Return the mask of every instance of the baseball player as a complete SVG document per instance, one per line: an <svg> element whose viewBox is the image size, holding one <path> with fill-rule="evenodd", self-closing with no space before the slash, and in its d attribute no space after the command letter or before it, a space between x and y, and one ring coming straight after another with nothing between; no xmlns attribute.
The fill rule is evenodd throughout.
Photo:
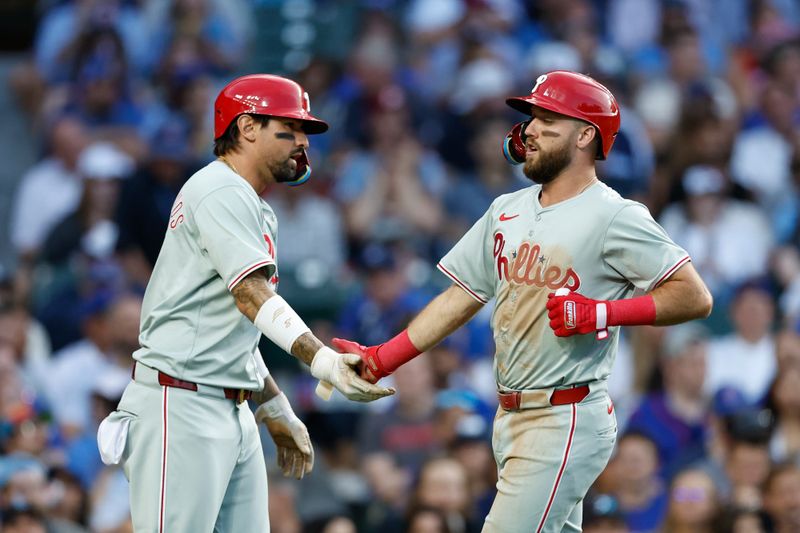
<svg viewBox="0 0 800 533"><path fill-rule="evenodd" d="M300 184L309 178L308 135L325 132L329 125L311 115L308 94L295 82L278 76L252 75L235 79L222 90L214 104L216 160L197 172L187 181L174 202L166 236L144 297L139 342L132 378L116 410L101 424L97 439L105 463L121 463L130 482L131 513L135 532L268 532L267 475L256 420L265 422L278 448L278 462L285 474L301 478L313 468L313 452L307 431L267 371L257 346L261 333L311 367L311 374L340 390L350 400L370 401L394 392L361 380L356 370L360 356L338 353L322 344L286 302L277 293L277 221L271 208L259 195L272 183ZM261 404L254 415L245 401L252 398Z"/></svg>
<svg viewBox="0 0 800 533"><path fill-rule="evenodd" d="M624 199L596 178L594 160L607 157L620 126L620 112L614 97L604 86L584 75L556 70L538 78L530 95L506 99L511 107L526 114L528 119L512 128L503 146L511 162L524 163L524 174L535 184L523 190L500 196L437 266L454 284L433 300L401 333L382 345L365 347L351 341L334 339L334 347L363 356L362 375L373 383L431 347L469 320L491 297L496 299L492 322L496 350L494 368L500 402L493 429L493 447L499 471L496 497L482 531L500 533L581 531L582 499L609 459L616 437L616 420L607 391L607 380L617 347L620 325L669 325L708 316L713 300L684 250L673 243L643 205ZM634 289L645 293L633 298Z"/></svg>

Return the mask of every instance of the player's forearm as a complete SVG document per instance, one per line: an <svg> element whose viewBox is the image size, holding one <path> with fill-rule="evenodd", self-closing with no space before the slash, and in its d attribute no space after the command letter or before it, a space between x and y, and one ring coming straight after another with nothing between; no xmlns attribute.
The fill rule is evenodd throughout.
<svg viewBox="0 0 800 533"><path fill-rule="evenodd" d="M270 288L266 274L262 268L251 273L237 284L232 290L232 294L236 302L237 308L249 319L254 322L259 310L268 299L275 295L274 291Z"/></svg>
<svg viewBox="0 0 800 533"><path fill-rule="evenodd" d="M426 351L437 344L468 321L476 314L483 304L477 301L456 285L452 285L427 305L413 320L408 329L408 335L414 346L422 352Z"/></svg>
<svg viewBox="0 0 800 533"><path fill-rule="evenodd" d="M677 324L696 319L702 319L708 317L711 312L713 304L712 296L690 262L687 263L665 282L650 293L655 303L656 311L655 325L662 326Z"/></svg>
<svg viewBox="0 0 800 533"><path fill-rule="evenodd" d="M310 366L315 354L325 345L320 341L310 332L308 332L298 338L292 346L291 354Z"/></svg>
<svg viewBox="0 0 800 533"><path fill-rule="evenodd" d="M250 274L233 288L232 292L239 310L252 321L268 338L305 363L309 365L317 351L324 346L308 329L285 302L286 309L273 311L264 316L264 312L260 313L269 299L280 297L270 288L266 274L262 269ZM287 321L290 315L294 315L294 326L306 330L294 339L285 340L284 333L279 326Z"/></svg>

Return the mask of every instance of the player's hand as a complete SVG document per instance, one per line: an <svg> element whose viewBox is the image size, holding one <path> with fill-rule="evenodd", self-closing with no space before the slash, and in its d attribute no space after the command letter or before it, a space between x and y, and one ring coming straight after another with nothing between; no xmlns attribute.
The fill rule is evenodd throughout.
<svg viewBox="0 0 800 533"><path fill-rule="evenodd" d="M281 393L259 406L255 413L256 422L264 422L277 448L277 462L282 471L284 476L301 479L312 470L314 461L314 453L307 428L299 418L294 413L285 395Z"/></svg>
<svg viewBox="0 0 800 533"><path fill-rule="evenodd" d="M359 369L362 359L360 355L353 353L346 353L340 354L327 347L323 347L315 355L311 365L311 374L318 379L331 384L350 400L362 402L369 402L396 393L393 388L380 387L361 378L359 374Z"/></svg>
<svg viewBox="0 0 800 533"><path fill-rule="evenodd" d="M356 342L344 339L334 338L332 341L333 346L341 353L352 353L360 356L362 363L360 370L360 376L367 381L371 383L375 383L382 378L387 376L391 373L386 371L384 366L377 353L379 346L367 346L361 345Z"/></svg>
<svg viewBox="0 0 800 533"><path fill-rule="evenodd" d="M606 317L599 317L603 319L598 321L598 305L606 309L606 302L585 297L579 293L567 292L566 294L552 293L548 296L547 307L550 326L556 336L567 337L578 334L584 334L598 332L598 339L606 338L607 334L607 324Z"/></svg>

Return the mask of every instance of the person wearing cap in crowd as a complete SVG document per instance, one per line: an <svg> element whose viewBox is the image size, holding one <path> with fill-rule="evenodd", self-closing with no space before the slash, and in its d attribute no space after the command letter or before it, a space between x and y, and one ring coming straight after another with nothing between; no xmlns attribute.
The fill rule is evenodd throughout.
<svg viewBox="0 0 800 533"><path fill-rule="evenodd" d="M10 235L13 246L22 260L29 261L33 259L54 226L77 207L80 201L83 184L77 168L79 156L90 142L86 129L75 117L67 115L54 120L48 129L47 156L30 168L21 179L12 204L13 208L10 221Z"/></svg>
<svg viewBox="0 0 800 533"><path fill-rule="evenodd" d="M93 259L104 259L110 257L113 252L119 231L114 221L114 212L116 208L122 180L128 178L135 169L135 163L129 156L110 143L98 142L87 147L78 158L77 169L78 173L83 179L83 191L77 209L58 223L46 239L41 252L41 260L55 266L64 264L74 253L80 252Z"/></svg>
<svg viewBox="0 0 800 533"><path fill-rule="evenodd" d="M378 342L407 321L408 317L423 307L427 298L421 291L410 287L408 279L398 259L398 255L389 244L375 242L365 245L357 255L355 263L364 280L362 289L355 293L342 307L336 327L338 332L343 336L369 339L367 342Z"/></svg>
<svg viewBox="0 0 800 533"><path fill-rule="evenodd" d="M666 231L674 237L676 243L685 248L692 257L698 271L715 297L728 296L732 288L751 278L765 274L768 264L769 253L773 245L773 236L768 221L759 208L752 204L727 197L730 186L726 177L719 169L709 166L698 165L687 168L682 177L681 184L686 197L685 201L668 206L661 215L660 222Z"/></svg>
<svg viewBox="0 0 800 533"><path fill-rule="evenodd" d="M703 388L705 376L707 343L710 333L703 327L695 322L669 327L665 333L665 344L660 362L662 382L660 390L649 394L641 403L628 421L627 430L645 433L655 442L659 455L662 476L668 480L678 468L704 456L707 435L708 405Z"/></svg>
<svg viewBox="0 0 800 533"><path fill-rule="evenodd" d="M188 128L182 120L171 120L157 130L151 141L147 159L143 167L123 185L115 215L115 221L120 231L116 246L116 251L122 264L130 278L145 286L158 256L164 237L164 229L168 224L173 203L180 189L195 169L196 164L190 151L187 138Z"/></svg>
<svg viewBox="0 0 800 533"><path fill-rule="evenodd" d="M274 183L303 184L312 171L307 154L310 135L326 132L328 125L311 114L309 96L297 82L278 76L258 73L237 78L224 87L214 103L214 160L188 179L173 202L162 245L144 295L139 336L132 377L116 410L102 421L98 430L98 444L104 463L121 465L129 482L133 530L178 531L264 532L269 530L266 468L256 420L264 422L278 449L277 461L284 474L300 479L313 468L313 450L307 430L271 376L257 347L262 334L311 367L312 374L354 401L372 401L395 392L364 381L355 370L361 358L354 354L340 354L325 346L278 293L278 220L261 195ZM252 398L260 403L255 416L245 401Z"/></svg>
<svg viewBox="0 0 800 533"><path fill-rule="evenodd" d="M583 533L629 533L630 530L625 521L617 500L613 495L602 493L591 493L584 499L583 514Z"/></svg>
<svg viewBox="0 0 800 533"><path fill-rule="evenodd" d="M55 420L68 441L75 438L85 431L96 427L92 420L91 394L104 372L117 370L130 375L130 353L137 347L138 325L141 309L142 297L134 293L118 293L102 290L90 296L83 306L82 330L84 335L82 339L66 347L55 355L52 368L48 375L47 397L53 409Z"/></svg>
<svg viewBox="0 0 800 533"><path fill-rule="evenodd" d="M734 388L723 388L712 399L712 414L710 424L707 460L698 463L713 479L717 492L723 500L738 506L748 507L759 506L761 502L761 489L770 469L769 443L772 433L774 420L771 412L748 402L745 396Z"/></svg>

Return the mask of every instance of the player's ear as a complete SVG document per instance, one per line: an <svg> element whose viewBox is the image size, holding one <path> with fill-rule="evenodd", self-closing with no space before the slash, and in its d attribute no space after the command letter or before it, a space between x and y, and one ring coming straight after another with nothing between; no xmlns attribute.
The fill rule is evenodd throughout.
<svg viewBox="0 0 800 533"><path fill-rule="evenodd" d="M237 119L237 125L242 138L253 143L256 139L256 135L258 128L258 124L250 114L241 114Z"/></svg>
<svg viewBox="0 0 800 533"><path fill-rule="evenodd" d="M578 149L584 150L588 147L593 147L597 139L597 131L595 127L582 121L578 128L576 142Z"/></svg>

